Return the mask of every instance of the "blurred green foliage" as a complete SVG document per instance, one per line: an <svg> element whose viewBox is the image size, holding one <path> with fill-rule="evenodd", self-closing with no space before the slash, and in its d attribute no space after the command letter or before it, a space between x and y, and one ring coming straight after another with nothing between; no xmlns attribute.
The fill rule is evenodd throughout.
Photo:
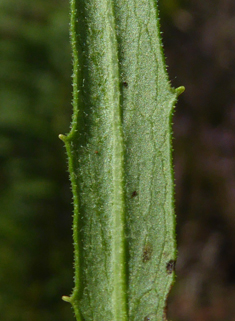
<svg viewBox="0 0 235 321"><path fill-rule="evenodd" d="M69 131L71 91L70 79L71 71L71 62L69 38L69 1L25 0L18 1L2 0L0 4L0 104L1 111L0 118L0 205L0 319L5 321L74 320L70 306L61 301L61 296L70 293L73 285L71 222L71 198L66 170L66 160L63 145L58 138L58 133Z"/></svg>

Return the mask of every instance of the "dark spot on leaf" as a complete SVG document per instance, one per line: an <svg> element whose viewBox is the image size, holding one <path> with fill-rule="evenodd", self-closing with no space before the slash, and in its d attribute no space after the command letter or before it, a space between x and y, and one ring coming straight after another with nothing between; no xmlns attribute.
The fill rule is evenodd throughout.
<svg viewBox="0 0 235 321"><path fill-rule="evenodd" d="M123 83L123 86L127 88L128 86L128 84L125 80Z"/></svg>
<svg viewBox="0 0 235 321"><path fill-rule="evenodd" d="M167 263L166 267L167 273L170 274L175 271L176 260L175 262L175 260L171 260Z"/></svg>
<svg viewBox="0 0 235 321"><path fill-rule="evenodd" d="M143 262L145 263L149 261L151 259L153 250L151 244L148 243L144 246L143 251Z"/></svg>
<svg viewBox="0 0 235 321"><path fill-rule="evenodd" d="M132 195L131 196L132 198L138 195L136 191L133 191Z"/></svg>

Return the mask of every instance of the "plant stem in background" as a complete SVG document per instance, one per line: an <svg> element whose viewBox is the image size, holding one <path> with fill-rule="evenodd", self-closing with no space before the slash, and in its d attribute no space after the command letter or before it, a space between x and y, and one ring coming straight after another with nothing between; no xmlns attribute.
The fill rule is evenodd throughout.
<svg viewBox="0 0 235 321"><path fill-rule="evenodd" d="M157 4L155 0L71 0L71 40L73 55L73 116L71 130L67 136L60 135L66 146L73 194L74 210L74 219L73 230L75 254L75 286L71 297L62 297L73 304L77 320L96 321L159 321L165 319L164 310L167 296L174 278L174 266L176 258L175 237L175 220L173 202L173 175L171 155L171 122L174 104L178 95L183 91L183 86L174 91L170 86L166 72L160 38Z"/></svg>

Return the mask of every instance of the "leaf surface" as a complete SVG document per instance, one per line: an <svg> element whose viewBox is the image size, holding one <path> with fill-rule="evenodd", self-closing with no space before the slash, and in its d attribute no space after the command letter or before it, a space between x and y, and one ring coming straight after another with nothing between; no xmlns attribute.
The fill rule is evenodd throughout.
<svg viewBox="0 0 235 321"><path fill-rule="evenodd" d="M64 297L73 304L77 320L94 321L132 321L164 320L164 309L167 296L174 277L175 247L175 221L173 205L173 185L171 155L171 124L172 110L177 96L183 89L173 90L170 86L165 68L160 39L156 1L132 0L71 0L71 39L74 63L73 86L73 105L74 111L71 130L67 136L61 136L67 148L74 203L75 288L71 297Z"/></svg>

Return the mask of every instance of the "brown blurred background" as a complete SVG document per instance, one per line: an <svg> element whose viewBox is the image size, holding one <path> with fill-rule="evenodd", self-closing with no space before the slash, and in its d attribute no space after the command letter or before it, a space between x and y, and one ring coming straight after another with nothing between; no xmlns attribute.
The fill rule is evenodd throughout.
<svg viewBox="0 0 235 321"><path fill-rule="evenodd" d="M160 0L161 20L165 50L171 82L176 87L182 85L186 86L186 91L179 99L174 118L174 156L176 187L176 204L178 244L177 279L169 300L169 319L177 321L200 321L235 320L235 4L234 0L194 0L188 1Z"/></svg>
<svg viewBox="0 0 235 321"><path fill-rule="evenodd" d="M0 7L0 204L0 319L6 321L65 321L74 320L70 305L61 301L60 296L70 294L73 285L71 219L71 195L66 168L65 150L57 135L68 131L71 114L71 59L68 28L69 18L69 4L67 0L1 0ZM174 155L176 186L177 238L178 242L177 280L169 298L168 311L169 321L235 321L235 125L235 0L159 0L163 38L171 83L174 87L185 85L186 91L179 99L174 118Z"/></svg>

